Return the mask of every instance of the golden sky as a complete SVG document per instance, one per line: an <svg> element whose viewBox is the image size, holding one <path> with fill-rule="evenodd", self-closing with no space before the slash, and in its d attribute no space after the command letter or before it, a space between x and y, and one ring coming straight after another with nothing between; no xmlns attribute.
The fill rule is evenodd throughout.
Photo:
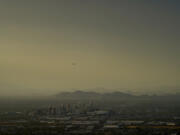
<svg viewBox="0 0 180 135"><path fill-rule="evenodd" d="M100 0L98 1L92 0L12 0L14 1L1 0L0 5L0 93L7 95L29 94L38 93L49 94L72 89L84 89L100 87L111 89L120 89L124 88L131 89L146 89L158 87L175 87L179 88L180 84L180 36L180 7L180 2L175 0L173 1L161 0L157 2L156 0L149 1L107 0Z"/></svg>

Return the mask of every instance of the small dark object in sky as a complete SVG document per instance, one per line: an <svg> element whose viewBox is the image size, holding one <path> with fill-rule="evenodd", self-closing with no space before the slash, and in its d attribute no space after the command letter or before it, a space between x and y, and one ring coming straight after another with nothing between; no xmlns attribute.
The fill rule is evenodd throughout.
<svg viewBox="0 0 180 135"><path fill-rule="evenodd" d="M74 62L73 61L72 66L76 66L78 64Z"/></svg>

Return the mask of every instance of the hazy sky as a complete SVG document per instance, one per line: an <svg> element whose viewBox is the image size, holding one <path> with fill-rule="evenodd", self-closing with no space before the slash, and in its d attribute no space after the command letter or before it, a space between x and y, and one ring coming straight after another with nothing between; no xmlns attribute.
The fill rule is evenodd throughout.
<svg viewBox="0 0 180 135"><path fill-rule="evenodd" d="M130 89L162 87L180 87L180 0L84 0L0 0L0 95L7 94L13 95L24 94L42 93L46 94L71 89L83 89L99 87L110 88L125 88Z"/></svg>

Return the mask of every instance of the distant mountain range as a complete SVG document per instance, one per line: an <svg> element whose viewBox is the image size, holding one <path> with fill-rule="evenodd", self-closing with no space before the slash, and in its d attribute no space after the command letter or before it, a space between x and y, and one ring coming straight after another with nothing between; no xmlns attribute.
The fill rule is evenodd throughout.
<svg viewBox="0 0 180 135"><path fill-rule="evenodd" d="M62 92L56 95L56 98L61 99L66 99L83 100L117 100L115 101L120 100L124 100L139 99L137 100L142 99L148 99L152 100L157 99L157 100L161 99L165 99L172 100L180 99L180 94L172 94L156 95L135 95L123 92L119 92L103 93L93 92L83 91L77 90L79 91L69 92Z"/></svg>
<svg viewBox="0 0 180 135"><path fill-rule="evenodd" d="M66 98L81 99L95 99L110 98L118 98L122 97L120 98L129 97L133 97L133 95L121 92L104 93L92 92L88 92L77 90L79 91L69 92L62 92L56 95L56 97L61 98Z"/></svg>
<svg viewBox="0 0 180 135"><path fill-rule="evenodd" d="M171 87L165 86L167 87L163 86L165 87L157 87L147 88L129 89L125 88L111 89L101 87L86 89L76 90L78 89L72 89L71 91L77 92L76 91L88 92L101 93L101 94L106 93L115 93L117 92L124 93L132 95L160 95L175 94L180 93L180 87Z"/></svg>

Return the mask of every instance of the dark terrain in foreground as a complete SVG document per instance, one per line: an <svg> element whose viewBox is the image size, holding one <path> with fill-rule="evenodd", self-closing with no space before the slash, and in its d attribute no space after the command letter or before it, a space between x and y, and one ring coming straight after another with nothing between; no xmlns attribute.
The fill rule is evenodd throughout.
<svg viewBox="0 0 180 135"><path fill-rule="evenodd" d="M180 134L180 94L172 94L160 96L153 96L143 95L137 96L125 93L119 92L106 93L102 94L94 92L88 92L76 91L74 92L67 92L58 94L54 96L43 98L10 99L4 98L0 98L0 135L69 135L73 134L77 135L81 134L96 135L102 135L106 134L113 135L157 135L175 135Z"/></svg>

